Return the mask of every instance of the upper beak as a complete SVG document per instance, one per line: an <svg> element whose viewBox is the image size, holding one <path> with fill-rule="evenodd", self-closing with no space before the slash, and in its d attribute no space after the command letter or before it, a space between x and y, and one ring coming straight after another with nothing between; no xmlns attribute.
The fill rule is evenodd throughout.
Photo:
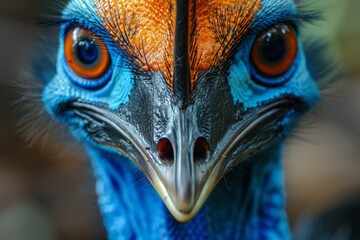
<svg viewBox="0 0 360 240"><path fill-rule="evenodd" d="M168 121L167 133L154 140L154 144L148 143L137 136L132 127L113 112L83 103L75 102L72 104L79 112L104 123L109 126L106 130L112 131L112 139L125 139L131 145L121 146L116 143L101 142L105 145L110 145L120 151L134 161L147 177L162 198L170 212L178 221L185 222L190 220L197 214L216 185L231 167L271 141L272 135L276 136L279 121L286 115L289 103L288 99L275 102L261 109L256 109L250 112L247 118L230 126L226 127L227 131L213 147L197 127L196 110L190 107L185 110L177 110L173 112L172 119ZM261 137L256 138L259 133Z"/></svg>
<svg viewBox="0 0 360 240"><path fill-rule="evenodd" d="M161 164L155 165L158 176L156 180L155 186L162 185L158 190L168 208L176 219L183 222L191 219L200 209L203 203L206 198L201 198L202 191L210 170L207 166L210 155L210 147L208 141L197 131L196 123L192 121L193 117L187 116L188 112L180 111L175 118L175 122L169 133L158 141L157 148L157 153Z"/></svg>
<svg viewBox="0 0 360 240"><path fill-rule="evenodd" d="M174 121L168 134L159 139L157 145L157 157L158 161L148 161L147 164L152 164L152 168L156 176L150 176L150 180L161 196L169 210L178 221L185 222L191 220L199 211L210 194L224 175L228 172L231 167L271 142L281 128L278 123L285 115L289 104L287 100L275 102L264 108L256 109L249 113L249 117L233 125L228 127L228 131L218 143L216 147L210 145L207 140L198 129L195 114L196 109L189 108L184 111L179 111L174 118ZM259 133L262 138L257 137Z"/></svg>
<svg viewBox="0 0 360 240"><path fill-rule="evenodd" d="M227 133L215 147L210 145L207 140L203 137L198 129L194 113L196 110L190 108L185 111L180 111L174 118L174 123L169 133L158 141L157 154L156 158L160 161L149 161L148 164L152 164L156 177L150 177L150 180L162 197L169 210L178 221L185 222L191 220L199 211L210 194L222 178L231 167L271 142L273 133L276 137L276 131L281 131L278 122L283 118L287 111L288 101L279 101L266 107L266 108L253 110L248 117L232 126L229 126ZM271 125L273 132L265 132ZM255 137L260 133L263 139Z"/></svg>

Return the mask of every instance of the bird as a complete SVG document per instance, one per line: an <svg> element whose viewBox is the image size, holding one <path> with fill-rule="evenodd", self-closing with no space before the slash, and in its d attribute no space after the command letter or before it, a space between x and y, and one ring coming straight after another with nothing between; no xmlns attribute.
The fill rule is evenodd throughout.
<svg viewBox="0 0 360 240"><path fill-rule="evenodd" d="M83 144L91 161L95 177L99 208L110 240L125 239L290 239L291 235L285 211L285 202L283 164L284 141L297 125L299 118L315 107L320 97L319 86L309 66L301 37L301 23L311 18L313 13L302 13L293 0L70 0L65 5L60 14L45 20L46 24L57 27L58 37L53 75L45 80L41 95L41 102L49 116L67 127L74 138ZM43 68L47 68L47 62L42 61Z"/></svg>

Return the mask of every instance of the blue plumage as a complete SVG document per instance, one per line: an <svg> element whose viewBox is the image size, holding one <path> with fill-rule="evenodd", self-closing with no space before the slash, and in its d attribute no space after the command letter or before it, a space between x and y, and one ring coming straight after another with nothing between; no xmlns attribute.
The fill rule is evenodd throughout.
<svg viewBox="0 0 360 240"><path fill-rule="evenodd" d="M225 182L221 182L202 209L194 219L186 223L181 223L173 218L147 180L137 168L125 158L121 159L109 153L90 150L88 152L92 159L96 178L98 179L96 188L99 196L99 205L104 218L104 223L107 229L109 239L233 239L290 239L290 233L287 223L287 219L284 209L285 203L283 193L283 182L281 158L282 148L275 147L255 157L251 167L247 166L248 176L244 176L244 170L235 168L231 171ZM253 174L257 178L250 178Z"/></svg>
<svg viewBox="0 0 360 240"><path fill-rule="evenodd" d="M283 191L282 160L283 139L296 124L298 118L315 105L319 97L318 87L308 70L298 29L300 17L293 0L261 0L261 9L255 14L250 27L240 40L229 46L232 50L217 67L198 71L199 79L193 89L184 90L186 96L184 105L177 105L179 86L189 86L191 78L172 79L175 83L174 88L163 72L151 70L149 63L144 63L150 70L144 71L145 66L140 66L137 56L127 48L117 44L116 39L108 29L119 32L123 26L112 26L98 15L100 8L90 0L71 0L62 15L56 74L46 85L42 95L43 102L50 115L68 126L74 137L83 142L91 159L97 181L96 189L99 196L99 204L110 239L291 239L284 208L285 203ZM81 56L90 52L99 57L83 62ZM192 70L191 53L188 61L184 61ZM175 30L184 27L181 22L176 22ZM168 60L168 69L178 68ZM101 64L106 57L110 57L107 66ZM187 54L177 56L178 48L174 57L176 61ZM143 52L147 47L147 39L143 39ZM125 39L131 47L131 36ZM175 45L184 43L174 38ZM175 1L179 3L189 4L189 1ZM77 37L76 32L86 33ZM196 12L196 7L188 10ZM89 50L88 46L98 46Z"/></svg>

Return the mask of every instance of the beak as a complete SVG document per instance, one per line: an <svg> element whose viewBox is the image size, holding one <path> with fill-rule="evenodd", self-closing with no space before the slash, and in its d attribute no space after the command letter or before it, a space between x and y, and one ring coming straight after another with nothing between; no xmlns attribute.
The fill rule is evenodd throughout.
<svg viewBox="0 0 360 240"><path fill-rule="evenodd" d="M210 147L208 141L200 135L193 117L189 116L191 111L179 111L175 118L175 123L167 136L159 139L157 146L157 155L162 164L156 166L157 170L158 178L156 185L163 185L159 192L168 208L173 215L177 220L182 222L189 221L200 209L204 201L198 201L207 178L208 171L206 166L210 156Z"/></svg>
<svg viewBox="0 0 360 240"><path fill-rule="evenodd" d="M185 222L190 220L196 215L203 205L208 197L221 179L232 167L255 152L271 143L276 136L283 130L281 125L279 125L280 120L284 118L292 104L288 99L273 102L265 107L251 110L243 120L229 127L227 132L217 144L215 148L212 148L206 138L202 136L197 126L196 115L196 108L190 107L184 111L180 111L176 117L174 126L166 138L162 138L158 143L157 153L160 160L168 163L155 166L157 171L158 177L153 180L153 184L163 199L169 210L178 221Z"/></svg>
<svg viewBox="0 0 360 240"><path fill-rule="evenodd" d="M184 110L176 109L167 121L166 133L158 137L150 144L138 136L131 124L121 118L112 111L80 102L73 102L72 107L78 115L82 117L87 116L87 120L94 119L90 123L99 122L104 131L108 131L114 142L98 142L102 145L109 146L119 151L135 162L139 168L147 177L159 194L172 215L180 222L185 222L190 220L197 214L212 191L225 174L235 165L239 162L271 142L283 130L278 123L285 117L292 105L290 100L284 99L258 109L253 109L245 115L248 116L240 121L225 127L227 132L216 142L212 139L214 147L209 144L209 134L205 137L198 128L197 109L191 106ZM120 145L119 142L126 142L125 146Z"/></svg>

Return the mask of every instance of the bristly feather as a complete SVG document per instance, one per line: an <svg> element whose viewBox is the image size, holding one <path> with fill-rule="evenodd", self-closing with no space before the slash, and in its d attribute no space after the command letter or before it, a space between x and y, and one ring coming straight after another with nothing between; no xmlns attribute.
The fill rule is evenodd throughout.
<svg viewBox="0 0 360 240"><path fill-rule="evenodd" d="M343 80L347 76L341 59L335 52L333 48L334 40L327 36L314 35L314 32L308 33L306 31L302 31L303 44L307 62L307 66L312 76L317 82L320 91L321 97L315 109L304 116L296 128L291 135L296 139L307 142L315 143L314 141L305 137L303 133L308 132L310 128L312 132L323 131L322 127L325 121L324 116L340 117L331 106L334 101L344 97L348 86ZM324 21L325 22L323 10L310 10L316 18L306 17L305 21L301 21L301 30L305 30L310 26L320 27ZM303 3L298 3L299 12L310 12L306 9L315 9L310 1L300 1Z"/></svg>
<svg viewBox="0 0 360 240"><path fill-rule="evenodd" d="M17 127L19 132L24 135L26 142L30 145L39 144L42 148L53 141L56 142L56 152L63 152L63 148L69 149L78 147L79 143L75 142L66 128L49 115L44 107L42 100L42 92L45 84L54 76L56 68L56 57L57 49L56 38L52 38L51 34L45 39L43 38L38 40L37 48L35 46L31 58L30 56L28 62L23 68L23 70L18 72L16 78L10 84L15 99L12 105L14 113L18 120Z"/></svg>
<svg viewBox="0 0 360 240"><path fill-rule="evenodd" d="M45 83L50 80L55 73L50 70L55 71L57 48L57 41L52 34L48 39L40 41L40 51L35 52L27 71L20 74L21 75L16 82L15 88L20 97L14 104L16 111L21 116L18 126L21 126L20 131L25 132L27 141L33 143L40 140L45 141L49 132L53 133L55 129L59 129L59 137L68 131L63 131L64 127L49 117L45 110L41 101L41 92ZM329 99L334 98L335 94L345 87L339 80L344 74L341 68L340 60L335 57L331 58L327 53L331 44L328 40L316 38L307 39L305 35L304 46L307 58L308 66L314 78L317 80L322 96L318 109L311 113L314 117L316 123L321 125L322 121L320 112L333 112L328 103ZM62 12L68 1L64 0L55 2L44 0L41 9L41 16L36 23L41 26L52 29L55 32L59 32L60 26L66 23L76 23L80 24L82 20L64 17ZM322 19L322 15L320 11L312 10L308 2L298 3L298 13L285 17L297 23L304 28L310 24L315 24ZM102 26L97 17L87 4L74 4L71 15L81 16L92 21L94 26ZM99 27L98 35L106 40L106 44L118 49L118 44L111 40L107 31L101 27ZM310 123L308 121L300 124L293 134L295 136L304 129L309 127ZM257 31L265 27L266 22L257 24L257 28L252 28L251 31ZM239 43L234 45L234 49L241 43L242 39L233 39ZM197 49L196 42L192 44L192 48L196 53ZM216 74L218 70L214 69L210 73ZM234 50L231 50L228 55L233 54ZM78 0L78 2L85 3L83 0ZM207 74L207 77L211 78L211 74ZM221 19L226 22L226 17ZM118 29L120 26L113 26ZM200 73L199 78L203 78ZM64 139L68 139L68 134ZM47 63L45 67L43 63ZM138 72L142 72L140 68ZM270 6L269 11L272 10Z"/></svg>
<svg viewBox="0 0 360 240"><path fill-rule="evenodd" d="M110 36L109 31L104 28L103 23L98 16L94 10L93 6L84 0L78 0L70 2L71 8L67 7L68 11L64 14L64 9L67 5L67 1L63 0L57 4L52 6L49 0L45 0L41 16L37 19L36 23L41 27L48 29L57 30L57 32L62 32L61 27L66 25L71 26L75 26L79 25L88 28L98 36L104 43L109 50L113 51L121 56L124 56L124 51L119 47L119 43L115 42L112 36ZM132 71L136 74L140 74L144 75L144 71L138 66L134 64L133 56L130 58L124 58L127 62L127 66L132 66ZM110 26L117 30L114 32L119 32L118 26ZM125 34L120 35L124 38L130 37ZM115 65L116 67L120 68L124 67L121 65ZM126 43L125 39L123 44Z"/></svg>
<svg viewBox="0 0 360 240"><path fill-rule="evenodd" d="M52 0L42 0L41 5L39 8L39 17L36 21L36 24L43 27L49 28L60 27L66 20L62 18L64 17L62 12L68 3L68 0L50 1Z"/></svg>
<svg viewBox="0 0 360 240"><path fill-rule="evenodd" d="M15 79L9 86L14 94L13 108L18 120L17 126L19 132L23 134L29 145L39 144L43 147L52 139L57 143L58 149L55 150L62 153L64 148L69 149L77 148L81 144L74 140L65 125L61 124L49 115L44 107L42 100L42 92L47 82L51 80L56 73L56 64L59 44L58 39L62 24L75 23L81 24L79 20L64 17L63 11L69 1L63 0L54 2L48 0L44 0L40 8L40 16L35 23L43 29L42 35L38 40L36 45L22 71L19 71ZM71 10L73 14L77 13L77 16L90 16L95 13L89 9L87 12L84 8L75 7ZM97 31L97 34L102 38L101 31ZM82 3L86 2L82 0L78 1ZM89 18L95 20L95 16ZM82 6L88 6L83 4Z"/></svg>

